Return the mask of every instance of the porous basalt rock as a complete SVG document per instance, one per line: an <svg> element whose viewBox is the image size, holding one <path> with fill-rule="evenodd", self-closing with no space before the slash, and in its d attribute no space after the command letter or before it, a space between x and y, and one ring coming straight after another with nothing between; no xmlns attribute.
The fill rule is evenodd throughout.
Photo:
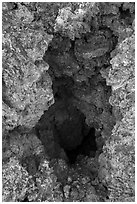
<svg viewBox="0 0 137 204"><path fill-rule="evenodd" d="M3 201L10 202L75 202L101 202L134 201L134 105L134 27L135 7L134 3L118 2L77 2L54 3L48 2L21 2L11 3L3 3L3 69L2 78L3 107Z"/></svg>
<svg viewBox="0 0 137 204"><path fill-rule="evenodd" d="M100 155L100 165L101 163L100 174L101 178L107 185L110 192L109 201L120 201L125 202L130 201L134 201L135 186L135 179L134 175L135 169L135 111L135 101L134 97L135 85L135 78L134 74L135 62L134 60L135 56L135 44L134 40L135 40L134 30L133 28L131 35L127 37L120 43L118 45L115 51L115 55L111 61L112 66L106 78L107 84L112 85L112 95L110 98L110 102L114 107L114 111L117 122L113 129L110 139L106 143L104 147L104 153ZM102 177L101 171L105 172ZM119 114L121 116L119 119Z"/></svg>
<svg viewBox="0 0 137 204"><path fill-rule="evenodd" d="M35 126L36 123L40 118L43 113L54 101L52 91L52 82L50 77L47 72L49 65L42 60L43 55L48 47L48 43L52 40L52 35L48 35L42 28L36 27L34 22L33 24L34 15L28 10L26 6L18 4L18 9L9 10L7 3L3 10L3 74L3 100L5 104L2 109L4 109L3 114L4 129L11 130L18 126L23 126L27 129L30 129Z"/></svg>
<svg viewBox="0 0 137 204"><path fill-rule="evenodd" d="M21 166L19 162L16 158L12 157L11 159L10 157L10 161L3 165L3 176L2 174L3 182L3 201L10 202L17 202L18 200L22 200L26 194L29 189L31 185L31 179L29 176L28 172ZM8 184L7 182L8 180Z"/></svg>

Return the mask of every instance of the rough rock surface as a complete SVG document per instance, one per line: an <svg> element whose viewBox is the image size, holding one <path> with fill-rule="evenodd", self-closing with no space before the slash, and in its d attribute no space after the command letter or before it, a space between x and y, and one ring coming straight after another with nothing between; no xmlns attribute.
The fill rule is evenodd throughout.
<svg viewBox="0 0 137 204"><path fill-rule="evenodd" d="M134 96L135 86L134 82L135 78L135 62L134 58L135 46L134 32L135 4L123 2L107 3L92 2L84 3L73 3L69 2L63 3L42 3L34 2L15 3L2 3L3 31L2 47L3 51L2 94L3 104L3 201L8 202L97 202L120 202L134 201L135 188L134 167L135 163L134 159L135 155L134 150L135 141L134 134L135 101Z"/></svg>
<svg viewBox="0 0 137 204"><path fill-rule="evenodd" d="M49 68L48 64L44 62L42 58L44 54L48 47L48 43L52 40L52 35L49 35L41 28L34 23L33 24L34 16L24 5L18 4L18 9L9 8L10 4L3 4L3 103L4 101L3 110L3 128L7 130L11 130L20 125L26 127L24 128L30 129L35 126L36 123L40 118L43 113L43 111L48 109L48 107L54 102L52 91L52 82L50 77L48 73L46 72Z"/></svg>
<svg viewBox="0 0 137 204"><path fill-rule="evenodd" d="M100 174L103 170L103 179L107 184L108 188L110 192L110 201L114 202L117 201L125 202L130 201L134 201L135 181L135 76L134 72L135 66L135 40L134 27L123 41L119 43L115 51L114 50L115 54L111 61L112 66L106 78L107 84L112 86L112 95L110 98L110 102L114 108L115 117L117 122L113 129L111 136L103 148L104 153L100 155L100 159L101 169ZM125 32L129 32L128 28ZM102 180L102 174L101 177Z"/></svg>

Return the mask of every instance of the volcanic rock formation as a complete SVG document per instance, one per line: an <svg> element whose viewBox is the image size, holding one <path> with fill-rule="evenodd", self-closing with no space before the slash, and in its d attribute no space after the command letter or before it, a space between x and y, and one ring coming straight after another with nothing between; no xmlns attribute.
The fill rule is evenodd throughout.
<svg viewBox="0 0 137 204"><path fill-rule="evenodd" d="M3 111L3 201L8 202L79 202L118 202L134 201L135 180L134 175L134 104L135 79L134 68L135 36L134 32L135 4L123 2L100 3L86 2L66 2L62 3L50 2L11 2L2 4L3 32L3 56L2 87Z"/></svg>

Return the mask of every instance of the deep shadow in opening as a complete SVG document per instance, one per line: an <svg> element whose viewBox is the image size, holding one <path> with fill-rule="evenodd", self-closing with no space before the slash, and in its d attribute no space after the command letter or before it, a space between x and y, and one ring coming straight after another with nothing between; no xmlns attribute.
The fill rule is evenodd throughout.
<svg viewBox="0 0 137 204"><path fill-rule="evenodd" d="M97 148L95 137L95 129L93 128L91 128L88 133L89 134L85 135L80 145L78 146L74 149L70 150L64 149L68 158L70 164L74 164L76 162L78 155L88 156L91 157L95 157L95 155Z"/></svg>
<svg viewBox="0 0 137 204"><path fill-rule="evenodd" d="M39 121L36 127L37 135L42 142L45 148L46 154L51 158L60 158L60 152L63 148L67 158L66 160L69 164L73 164L76 162L78 155L82 155L87 156L94 157L96 152L97 148L95 137L95 129L88 126L85 121L86 117L78 108L73 105L73 80L68 77L62 77L55 80L53 84L53 90L54 94L55 102L44 114Z"/></svg>
<svg viewBox="0 0 137 204"><path fill-rule="evenodd" d="M60 158L59 153L60 152L59 147L65 151L67 157L67 161L69 164L73 164L76 162L78 155L82 155L87 156L94 157L96 152L97 148L95 137L95 129L92 127L91 129L85 122L85 117L83 113L74 106L71 102L67 103L65 100L61 100L61 101L58 105L58 101L47 111L44 114L40 120L38 125L36 128L36 134L43 144L48 155L51 159L54 158ZM52 131L53 135L51 134L48 138L48 131ZM52 143L54 144L52 147Z"/></svg>

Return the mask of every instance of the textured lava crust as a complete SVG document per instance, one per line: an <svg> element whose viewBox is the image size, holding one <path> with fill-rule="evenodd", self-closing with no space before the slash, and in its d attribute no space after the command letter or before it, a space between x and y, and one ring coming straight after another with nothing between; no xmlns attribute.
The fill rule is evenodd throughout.
<svg viewBox="0 0 137 204"><path fill-rule="evenodd" d="M135 129L135 40L135 3L117 2L113 3L75 2L58 3L52 2L8 2L2 4L2 31L3 37L2 41L3 57L2 62L3 66L2 73L2 104L3 116L2 120L3 162L3 202L9 202L123 202L135 201L135 139L134 135Z"/></svg>

